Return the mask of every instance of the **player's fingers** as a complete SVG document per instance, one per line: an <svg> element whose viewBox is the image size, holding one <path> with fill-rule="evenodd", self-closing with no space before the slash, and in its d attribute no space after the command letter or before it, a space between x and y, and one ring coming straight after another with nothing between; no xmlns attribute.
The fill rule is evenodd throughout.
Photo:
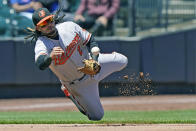
<svg viewBox="0 0 196 131"><path fill-rule="evenodd" d="M57 49L62 48L60 46L56 46L52 49Z"/></svg>
<svg viewBox="0 0 196 131"><path fill-rule="evenodd" d="M64 50L60 47L54 47L53 50Z"/></svg>
<svg viewBox="0 0 196 131"><path fill-rule="evenodd" d="M55 48L52 50L57 51L61 51L59 50L63 51L63 49L59 48Z"/></svg>
<svg viewBox="0 0 196 131"><path fill-rule="evenodd" d="M63 51L59 50L61 51L54 51L54 54L57 55L61 55L65 52Z"/></svg>
<svg viewBox="0 0 196 131"><path fill-rule="evenodd" d="M64 51L62 50L55 50L54 53L64 53Z"/></svg>
<svg viewBox="0 0 196 131"><path fill-rule="evenodd" d="M60 49L56 49L52 51L60 51L64 52L64 50Z"/></svg>
<svg viewBox="0 0 196 131"><path fill-rule="evenodd" d="M60 49L54 49L53 52L60 52L64 53L64 50Z"/></svg>

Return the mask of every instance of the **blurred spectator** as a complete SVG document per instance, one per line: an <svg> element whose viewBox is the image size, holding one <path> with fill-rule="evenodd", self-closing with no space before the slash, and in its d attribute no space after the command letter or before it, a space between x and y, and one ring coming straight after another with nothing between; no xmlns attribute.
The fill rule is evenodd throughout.
<svg viewBox="0 0 196 131"><path fill-rule="evenodd" d="M73 13L75 13L77 10L80 4L81 0L66 0L69 2L69 6L67 7L69 7L69 11Z"/></svg>
<svg viewBox="0 0 196 131"><path fill-rule="evenodd" d="M22 36L26 34L24 31L24 28L28 27L32 27L33 25L32 20L27 18L27 17L22 16L17 13L16 13L14 9L10 7L10 0L0 0L0 8L1 6L0 13L0 36L9 37Z"/></svg>
<svg viewBox="0 0 196 131"><path fill-rule="evenodd" d="M27 18L32 19L32 15L35 9L36 10L42 7L43 7L41 3L39 2L37 1L39 0L10 0L10 3L11 5L15 10L17 12L21 15L27 17Z"/></svg>
<svg viewBox="0 0 196 131"><path fill-rule="evenodd" d="M65 13L64 21L74 21L74 19L75 13L78 7L79 7L80 1L81 0L60 0L59 3L59 5L62 10L62 13L60 14L61 16L63 12L64 14Z"/></svg>
<svg viewBox="0 0 196 131"><path fill-rule="evenodd" d="M92 33L96 34L97 35L102 35L103 32L107 27L112 25L112 21L114 16L119 8L120 0L81 0L81 3L76 13L76 15L74 19L77 24L86 29L90 29Z"/></svg>
<svg viewBox="0 0 196 131"><path fill-rule="evenodd" d="M58 8L59 4L58 6L59 2L58 1L60 0L40 0L38 1L42 3L40 4L44 5L42 6L46 8L51 12L55 12Z"/></svg>
<svg viewBox="0 0 196 131"><path fill-rule="evenodd" d="M70 5L70 0L60 0L59 2L59 6L61 9L60 15L61 17L64 13L65 15L65 16L63 20L66 21L73 21L74 17L74 15L71 11L70 9L71 3Z"/></svg>
<svg viewBox="0 0 196 131"><path fill-rule="evenodd" d="M61 8L61 11L59 15L62 16L64 13L65 15L65 16L63 20L64 21L73 21L74 19L75 12L78 7L80 3L80 0L39 0L39 2L41 2L43 6L43 7L47 8L50 12L54 12L53 13L57 11L58 8Z"/></svg>

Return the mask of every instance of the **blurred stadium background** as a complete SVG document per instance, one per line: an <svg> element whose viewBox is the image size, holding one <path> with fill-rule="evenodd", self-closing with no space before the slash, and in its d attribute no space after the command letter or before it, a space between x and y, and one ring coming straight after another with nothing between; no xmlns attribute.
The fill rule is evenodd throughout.
<svg viewBox="0 0 196 131"><path fill-rule="evenodd" d="M196 94L196 34L196 0L120 0L120 8L114 19L111 29L105 32L102 37L95 37L100 44L101 52L111 52L116 51L125 54L129 60L129 64L123 71L115 73L108 77L100 83L100 96L106 96L133 95L149 95L140 92L134 93L131 92L123 94L119 93L119 89L132 90L136 85L138 86L139 79L137 79L139 72L144 72L145 79L155 94ZM24 37L25 35L24 28L33 26L31 20L20 16L10 7L8 0L0 0L0 53L1 57L0 72L0 98L51 97L59 97L64 95L61 91L59 82L53 74L49 70L43 71L38 70L34 63L34 45L29 42L24 43ZM124 79L124 75L135 79Z"/></svg>

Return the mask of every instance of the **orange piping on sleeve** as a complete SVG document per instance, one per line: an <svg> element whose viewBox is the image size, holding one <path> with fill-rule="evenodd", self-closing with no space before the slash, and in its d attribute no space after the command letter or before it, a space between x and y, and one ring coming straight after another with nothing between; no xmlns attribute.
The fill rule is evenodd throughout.
<svg viewBox="0 0 196 131"><path fill-rule="evenodd" d="M86 45L89 40L91 36L90 32L87 38L83 44L84 45Z"/></svg>

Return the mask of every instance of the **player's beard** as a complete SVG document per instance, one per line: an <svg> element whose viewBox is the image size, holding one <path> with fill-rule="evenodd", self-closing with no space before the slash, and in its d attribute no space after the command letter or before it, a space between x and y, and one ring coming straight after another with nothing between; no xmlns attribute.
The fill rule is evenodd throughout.
<svg viewBox="0 0 196 131"><path fill-rule="evenodd" d="M52 39L56 38L58 34L58 32L56 28L55 27L52 29L51 30L49 33L45 33L42 35L44 35Z"/></svg>
<svg viewBox="0 0 196 131"><path fill-rule="evenodd" d="M58 34L58 32L56 28L54 30L50 32L47 36L52 39L56 38Z"/></svg>

